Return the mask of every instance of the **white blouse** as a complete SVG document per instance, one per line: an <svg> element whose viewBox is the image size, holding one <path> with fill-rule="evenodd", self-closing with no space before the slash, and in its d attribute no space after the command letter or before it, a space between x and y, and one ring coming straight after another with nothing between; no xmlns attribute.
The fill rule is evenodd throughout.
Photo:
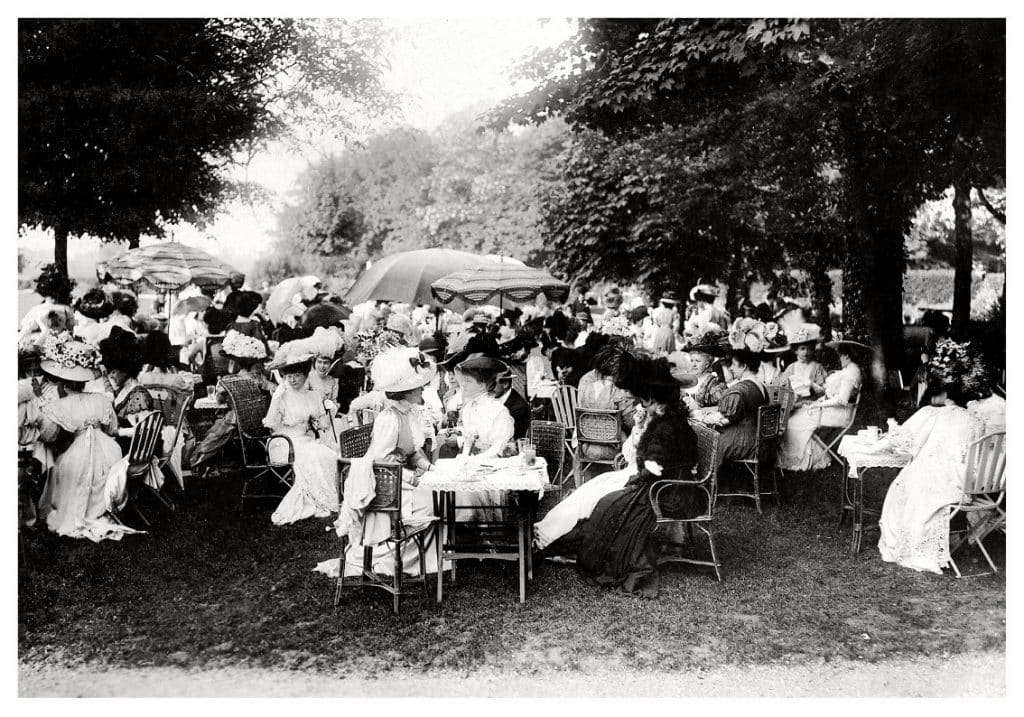
<svg viewBox="0 0 1024 717"><path fill-rule="evenodd" d="M486 457L499 456L514 435L514 422L504 403L488 394L481 394L465 402L461 410L460 421L463 437L465 442L463 452L468 453L475 447L479 454Z"/></svg>
<svg viewBox="0 0 1024 717"><path fill-rule="evenodd" d="M851 363L846 367L827 376L825 383L825 398L816 405L847 405L851 403L854 394L860 390L862 381L861 372L856 364Z"/></svg>

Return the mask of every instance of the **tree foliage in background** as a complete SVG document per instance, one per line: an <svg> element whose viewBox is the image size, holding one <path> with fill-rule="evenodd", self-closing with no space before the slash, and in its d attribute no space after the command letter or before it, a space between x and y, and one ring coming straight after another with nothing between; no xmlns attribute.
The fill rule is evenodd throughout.
<svg viewBox="0 0 1024 717"><path fill-rule="evenodd" d="M163 236L166 227L182 221L204 226L224 201L253 188L231 181L229 170L268 141L317 122L343 135L355 110L379 115L393 107L393 99L382 85L383 54L387 38L379 22L310 21L286 19L96 20L20 20L19 25L19 227L54 230L56 263L66 273L68 237L86 235L136 245L141 234Z"/></svg>
<svg viewBox="0 0 1024 717"><path fill-rule="evenodd" d="M491 126L542 122L553 116L564 117L573 129L594 129L622 146L653 141L669 129L707 138L703 155L683 146L679 161L690 165L715 152L737 153L735 181L764 190L759 200L749 202L739 213L754 212L741 225L765 230L756 246L779 245L781 252L765 251L758 263L782 257L785 264L804 264L821 285L818 295L826 298L825 263L839 262L844 269L846 333L879 344L890 359L901 354L903 241L914 212L923 201L937 197L954 179L950 169L957 166L983 185L998 174L1004 134L1005 25L1003 21L939 21L747 19L589 20L581 21L577 37L557 48L536 53L521 63L520 74L536 83L530 91L507 100L491 114ZM747 255L746 244L722 228L710 235L710 243L734 244L733 256ZM693 250L679 233L665 232L663 255ZM742 263L738 259L714 278L734 279ZM631 237L632 224L611 229L619 237ZM759 267L762 273L776 269L768 263Z"/></svg>
<svg viewBox="0 0 1024 717"><path fill-rule="evenodd" d="M293 275L308 273L354 278L367 260L400 251L439 246L477 253L500 253L543 266L550 257L550 248L542 242L538 195L557 175L556 165L568 134L561 123L515 132L478 132L472 108L450 117L431 133L403 127L369 138L364 144L311 167L298 182L302 188L279 215L276 242L254 270L258 279L276 282Z"/></svg>

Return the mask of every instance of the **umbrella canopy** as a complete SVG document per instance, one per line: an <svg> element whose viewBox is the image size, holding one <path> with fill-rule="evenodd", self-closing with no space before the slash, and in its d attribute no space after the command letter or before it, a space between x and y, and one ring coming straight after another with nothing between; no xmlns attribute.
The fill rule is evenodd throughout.
<svg viewBox="0 0 1024 717"><path fill-rule="evenodd" d="M177 316L182 316L194 311L199 312L205 311L212 304L212 300L208 297L201 295L197 296L192 296L178 301L171 314Z"/></svg>
<svg viewBox="0 0 1024 717"><path fill-rule="evenodd" d="M504 262L490 264L467 270L454 272L443 277L431 285L433 294L442 304L449 304L458 298L469 304L480 304L491 301L496 297L501 301L523 303L531 301L542 293L550 300L564 302L569 295L569 284L557 279L544 270Z"/></svg>
<svg viewBox="0 0 1024 717"><path fill-rule="evenodd" d="M311 306L303 313L299 320L299 324L304 328L329 327L342 327L342 321L349 318L353 312L349 308L335 303L326 302Z"/></svg>
<svg viewBox="0 0 1024 717"><path fill-rule="evenodd" d="M270 319L276 323L282 323L284 310L292 305L294 297L299 294L307 287L315 287L320 281L318 277L311 275L301 277L292 277L284 280L275 286L266 302L267 313Z"/></svg>
<svg viewBox="0 0 1024 717"><path fill-rule="evenodd" d="M189 285L195 285L202 288L215 289L223 287L230 283L234 274L236 280L242 275L230 266L202 250L176 242L162 242L130 251L107 263L98 265L97 274L101 281L111 280L122 286L138 289L151 288L161 291L179 291Z"/></svg>
<svg viewBox="0 0 1024 717"><path fill-rule="evenodd" d="M434 248L397 253L382 258L361 274L346 295L346 302L352 306L371 300L392 301L418 305L435 303L431 291L431 284L451 272L493 264L492 260L482 256L449 249Z"/></svg>

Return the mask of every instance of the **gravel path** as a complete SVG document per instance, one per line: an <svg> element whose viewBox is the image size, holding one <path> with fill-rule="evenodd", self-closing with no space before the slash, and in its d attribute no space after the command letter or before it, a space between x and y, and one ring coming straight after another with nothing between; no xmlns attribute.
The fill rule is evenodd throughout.
<svg viewBox="0 0 1024 717"><path fill-rule="evenodd" d="M388 696L427 697L641 697L1003 697L1006 691L1005 653L972 653L963 655L890 660L878 663L841 662L816 665L766 665L741 668L729 666L695 673L663 673L595 670L586 672L549 672L531 676L482 671L466 675L455 673L390 672L385 676ZM19 697L354 697L381 696L383 681L369 678L247 668L224 668L202 671L174 668L110 669L19 664Z"/></svg>

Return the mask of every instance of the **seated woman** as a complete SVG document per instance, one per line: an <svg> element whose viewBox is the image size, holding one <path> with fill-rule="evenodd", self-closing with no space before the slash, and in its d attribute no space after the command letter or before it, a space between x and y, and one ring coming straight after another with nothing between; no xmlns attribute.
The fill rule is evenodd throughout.
<svg viewBox="0 0 1024 717"><path fill-rule="evenodd" d="M104 291L98 287L89 290L81 297L77 301L75 305L75 322L74 335L87 343L98 346L99 340L98 336L101 322L111 315L114 309L113 303Z"/></svg>
<svg viewBox="0 0 1024 717"><path fill-rule="evenodd" d="M550 364L556 380L561 385L566 385L577 387L582 374L578 366L579 361L577 352L570 348L560 346L552 349L550 356Z"/></svg>
<svg viewBox="0 0 1024 717"><path fill-rule="evenodd" d="M225 310L231 310L236 314L233 319L226 327L226 331L236 331L241 334L260 340L266 347L267 341L259 320L253 317L263 300L262 296L258 293L253 291L236 291L229 295L231 302L225 301Z"/></svg>
<svg viewBox="0 0 1024 717"><path fill-rule="evenodd" d="M51 342L44 351L41 368L58 386L58 399L40 406L39 438L52 448L55 460L39 502L39 513L51 531L67 537L86 538L95 542L105 539L119 539L124 533L135 532L104 517L108 512L107 481L111 470L122 458L122 452L113 437L117 432L117 418L110 398L105 394L84 392L84 384L98 375L99 357L93 347L86 343L72 340L67 336Z"/></svg>
<svg viewBox="0 0 1024 717"><path fill-rule="evenodd" d="M344 341L340 333L318 326L311 337L307 340L313 347L315 354L312 367L307 378L307 389L317 395L327 410L334 425L332 431L329 425L328 435L333 439L347 427L347 422L338 416L339 383L338 379L330 375L330 369L334 361L335 355L343 349Z"/></svg>
<svg viewBox="0 0 1024 717"><path fill-rule="evenodd" d="M100 341L99 346L104 372L100 379L86 385L86 391L104 393L113 399L114 409L123 428L133 424L137 415L153 409L152 401L146 393L133 390L141 385L138 380L143 362L140 343L135 334L114 325L108 337Z"/></svg>
<svg viewBox="0 0 1024 717"><path fill-rule="evenodd" d="M225 339L221 346L221 352L229 360L229 374L256 380L267 394L272 394L276 387L268 382L263 374L263 362L267 357L265 346L256 339L232 331ZM220 456L222 450L237 433L237 421L233 410L229 410L216 420L192 453L190 462L193 472L202 473L211 468ZM215 393L218 403L227 404L227 395L219 383Z"/></svg>
<svg viewBox="0 0 1024 717"><path fill-rule="evenodd" d="M841 370L830 374L825 381L823 398L799 407L791 414L785 431L780 442L777 456L778 466L784 470L797 471L819 470L828 467L830 458L823 448L811 438L818 427L842 427L848 424L852 413L856 408L853 403L862 386L862 372L853 359L870 351L869 347L855 342L840 341L827 344L839 354Z"/></svg>
<svg viewBox="0 0 1024 717"><path fill-rule="evenodd" d="M714 359L728 354L728 348L725 339L725 333L720 331L716 327L715 331L707 331L693 337L685 350L689 355L692 371L696 378L696 383L683 391L683 401L691 415L698 415L702 409L716 408L727 388L712 367Z"/></svg>
<svg viewBox="0 0 1024 717"><path fill-rule="evenodd" d="M648 423L636 445L635 468L623 487L606 494L598 500L589 518L566 535L559 544L551 546L552 553L575 549L579 569L594 582L650 597L658 595L658 573L651 535L655 526L655 517L649 499L649 488L656 480L690 476L697 459L697 440L679 403L679 385L671 375L666 361L634 356L622 347L616 374L617 384L637 397L649 417ZM704 509L698 492L677 490L665 493L664 508L669 515L692 515Z"/></svg>
<svg viewBox="0 0 1024 717"><path fill-rule="evenodd" d="M128 291L114 291L111 297L114 309L112 313L99 323L95 335L96 340L100 342L109 337L115 328L132 334L136 334L134 318L138 310L138 303L134 294Z"/></svg>
<svg viewBox="0 0 1024 717"><path fill-rule="evenodd" d="M965 477L965 461L970 443L982 437L985 431L984 423L965 409L966 402L978 394L969 363L978 359L967 350L965 365L955 366L936 361L932 362L931 405L919 409L902 427L903 433L911 440L914 458L899 474L888 490L881 513L879 550L883 560L921 571L938 573L949 564L949 507L957 503L962 495Z"/></svg>
<svg viewBox="0 0 1024 717"><path fill-rule="evenodd" d="M790 332L789 347L795 352L796 361L787 366L782 375L788 382L793 391L798 402L802 402L815 399L825 393L826 372L819 362L815 360L814 348L821 339L820 327L814 324L807 323Z"/></svg>
<svg viewBox="0 0 1024 717"><path fill-rule="evenodd" d="M615 385L615 371L621 352L620 347L608 345L598 351L591 362L591 370L582 376L579 382L577 404L580 409L617 410L621 418L624 432L628 434L633 428L633 411L635 400L627 391ZM619 451L618 447L599 444L580 443L580 453L582 460L611 460Z"/></svg>
<svg viewBox="0 0 1024 717"><path fill-rule="evenodd" d="M373 424L371 443L365 456L376 462L394 462L403 465L402 519L406 522L415 522L417 518L433 518L433 495L431 491L419 488L420 477L433 466L421 448L425 440L421 426L412 416L412 409L422 403L422 388L430 382L436 371L433 362L413 347L398 347L384 351L375 358L370 371L375 385L385 395L385 404ZM393 548L379 543L373 548L372 571L382 575L393 575L395 566ZM417 576L420 571L419 554L414 541L404 544L401 560L403 573ZM353 541L346 551L346 575L357 575L362 572L364 546ZM437 573L436 551L428 549L425 554L426 573ZM339 568L337 559L318 564L316 570L336 576Z"/></svg>
<svg viewBox="0 0 1024 717"><path fill-rule="evenodd" d="M277 434L288 435L294 448L294 483L270 518L275 525L289 524L309 517L325 517L338 510L337 475L338 452L329 445L327 418L322 402L314 392L306 390L306 383L314 355L301 340L282 344L267 369L276 369L282 377L282 384L275 391L263 424Z"/></svg>
<svg viewBox="0 0 1024 717"><path fill-rule="evenodd" d="M760 354L763 347L756 342L757 326L747 332L731 332L729 338L732 349L731 362L729 371L736 381L723 393L717 410L706 413L700 417L703 422L720 428L719 454L719 463L752 458L755 456L758 408L768 403L767 391L757 378L757 371L760 365ZM720 478L728 478L723 474Z"/></svg>

